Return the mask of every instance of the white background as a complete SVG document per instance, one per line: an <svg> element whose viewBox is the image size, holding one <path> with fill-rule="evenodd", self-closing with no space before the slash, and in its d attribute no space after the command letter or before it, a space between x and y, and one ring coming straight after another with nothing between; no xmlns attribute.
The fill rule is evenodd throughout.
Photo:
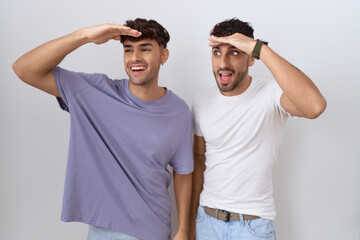
<svg viewBox="0 0 360 240"><path fill-rule="evenodd" d="M79 28L108 22L121 23L137 17L154 18L170 31L170 59L161 69L160 83L172 90L190 105L199 92L215 84L211 69L210 52L207 39L210 29L218 22L235 16L242 20L251 22L255 30L255 37L268 40L271 48L307 74L319 88L327 100L328 106L324 114L316 120L296 119L288 121L281 154L274 178L277 213L277 238L281 240L360 240L360 234L360 86L360 51L359 0L345 0L249 1L231 0L215 1L156 1L64 0L60 1L44 0L1 0L0 5L0 110L0 239L20 240L25 239L43 240L86 239L87 225L80 223L64 223L60 221L60 214L69 135L69 114L60 110L54 98L21 82L12 71L11 64L24 53L49 40L63 36ZM126 78L123 68L121 44L115 41L99 46L90 43L67 56L60 66L77 71L106 73L112 78ZM256 63L249 73L261 77L272 77L262 62ZM176 229L176 217L174 213L173 229Z"/></svg>

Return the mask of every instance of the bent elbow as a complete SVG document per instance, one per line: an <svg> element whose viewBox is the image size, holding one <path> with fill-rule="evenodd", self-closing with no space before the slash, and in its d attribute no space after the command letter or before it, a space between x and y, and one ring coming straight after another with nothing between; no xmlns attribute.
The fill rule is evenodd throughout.
<svg viewBox="0 0 360 240"><path fill-rule="evenodd" d="M327 102L323 97L321 100L316 103L313 107L313 111L307 116L305 116L309 119L315 119L321 115L325 110L327 106Z"/></svg>
<svg viewBox="0 0 360 240"><path fill-rule="evenodd" d="M12 68L15 73L18 77L20 79L25 82L24 79L24 74L20 65L22 65L17 61L19 60L15 61L12 65Z"/></svg>
<svg viewBox="0 0 360 240"><path fill-rule="evenodd" d="M32 85L33 85L33 83L34 75L30 72L32 72L31 69L20 60L19 59L12 64L12 68L13 70L20 80L27 84Z"/></svg>
<svg viewBox="0 0 360 240"><path fill-rule="evenodd" d="M18 65L19 65L17 61L16 61L12 64L12 68L14 72L15 72L18 77L19 77L19 69Z"/></svg>

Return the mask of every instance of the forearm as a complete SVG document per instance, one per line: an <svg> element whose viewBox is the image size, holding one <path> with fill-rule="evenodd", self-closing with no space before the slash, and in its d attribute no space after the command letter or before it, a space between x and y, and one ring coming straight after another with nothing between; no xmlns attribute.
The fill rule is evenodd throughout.
<svg viewBox="0 0 360 240"><path fill-rule="evenodd" d="M275 79L284 93L281 99L281 105L284 109L297 116L310 118L314 118L321 114L326 109L326 101L310 78L273 51L266 45L262 45L260 53L260 58L272 73ZM209 36L210 43L208 44L213 47L226 43L232 45L251 56L256 43L255 40L240 33L236 33L226 37L221 37Z"/></svg>
<svg viewBox="0 0 360 240"><path fill-rule="evenodd" d="M276 53L266 45L263 45L260 54L260 58L272 73L275 79L286 96L296 108L298 110L305 116L309 116L318 115L324 111L326 105L326 101L318 89L309 77Z"/></svg>
<svg viewBox="0 0 360 240"><path fill-rule="evenodd" d="M197 209L199 205L199 202L200 194L203 188L204 179L205 163L205 158L204 156L200 156L195 154L194 157L194 168L192 186L192 191L190 209L190 219L195 221L197 213Z"/></svg>
<svg viewBox="0 0 360 240"><path fill-rule="evenodd" d="M178 227L179 225L178 231L181 231L187 234L188 228L188 223L189 213L191 194L192 178L192 174L178 174L174 171L174 190L176 199L178 215Z"/></svg>
<svg viewBox="0 0 360 240"><path fill-rule="evenodd" d="M205 156L201 155L194 154L194 168L192 186L192 190L190 207L189 226L189 238L191 239L195 239L196 223L197 210L199 205L199 202L200 194L203 188L204 179L205 163Z"/></svg>
<svg viewBox="0 0 360 240"><path fill-rule="evenodd" d="M79 30L66 36L45 43L20 57L13 65L13 68L16 73L22 80L33 79L37 76L43 76L47 74L64 59L64 57L77 48L88 42L83 30Z"/></svg>

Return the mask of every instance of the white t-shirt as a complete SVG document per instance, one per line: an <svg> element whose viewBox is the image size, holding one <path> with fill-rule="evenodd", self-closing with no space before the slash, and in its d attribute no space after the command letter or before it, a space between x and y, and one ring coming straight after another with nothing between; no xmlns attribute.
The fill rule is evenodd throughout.
<svg viewBox="0 0 360 240"><path fill-rule="evenodd" d="M245 214L250 214L273 220L276 215L273 194L272 176L279 153L284 125L289 115L280 105L280 99L282 91L275 80L270 81L253 78L249 87L242 94L230 97L222 95L216 86L202 93L196 98L192 109L194 117L194 131L196 135L203 136L206 142L206 169L204 173L204 183L200 198L200 205Z"/></svg>

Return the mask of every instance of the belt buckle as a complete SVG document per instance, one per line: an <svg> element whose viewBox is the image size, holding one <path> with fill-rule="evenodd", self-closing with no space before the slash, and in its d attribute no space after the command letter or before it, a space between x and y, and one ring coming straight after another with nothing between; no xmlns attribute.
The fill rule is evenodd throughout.
<svg viewBox="0 0 360 240"><path fill-rule="evenodd" d="M224 214L225 214L225 220L222 221L229 222L230 218L230 212L229 212L225 210L221 210L221 209L218 211Z"/></svg>

